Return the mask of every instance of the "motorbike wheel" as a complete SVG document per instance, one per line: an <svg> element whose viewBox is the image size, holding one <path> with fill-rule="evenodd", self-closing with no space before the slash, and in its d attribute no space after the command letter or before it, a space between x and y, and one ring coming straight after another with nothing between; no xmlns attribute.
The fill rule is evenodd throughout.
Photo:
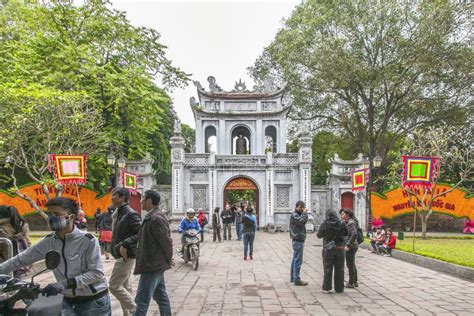
<svg viewBox="0 0 474 316"><path fill-rule="evenodd" d="M192 251L193 260L192 262L192 266L194 270L197 270L199 265L199 258L198 249L196 248L194 248L190 251Z"/></svg>

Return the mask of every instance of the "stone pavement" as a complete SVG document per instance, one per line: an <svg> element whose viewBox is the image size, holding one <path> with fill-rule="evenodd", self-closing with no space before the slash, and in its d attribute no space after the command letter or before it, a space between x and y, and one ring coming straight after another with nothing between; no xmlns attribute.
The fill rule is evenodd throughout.
<svg viewBox="0 0 474 316"><path fill-rule="evenodd" d="M212 243L212 234L206 234L202 249L199 269L195 271L178 257L175 258L176 266L167 272L165 277L173 311L175 315L284 315L288 314L323 315L473 315L474 307L474 283L417 266L393 258L377 256L361 248L357 254L357 262L359 277L359 287L355 289L346 289L343 294L324 294L320 292L322 281L321 243L314 234L308 235L304 253L304 262L302 268L302 279L310 282L307 287L295 286L289 282L290 259L292 254L291 243L287 233L273 234L258 232L255 242L254 261L243 261L243 243L233 240L220 243ZM120 304L112 297L113 315L121 315ZM159 315L156 303L152 301L148 315ZM39 283L46 284L52 276L51 272L38 278ZM113 263L105 263L107 278L112 270ZM179 245L179 235L173 234L175 246ZM138 278L134 277L134 290L137 286Z"/></svg>

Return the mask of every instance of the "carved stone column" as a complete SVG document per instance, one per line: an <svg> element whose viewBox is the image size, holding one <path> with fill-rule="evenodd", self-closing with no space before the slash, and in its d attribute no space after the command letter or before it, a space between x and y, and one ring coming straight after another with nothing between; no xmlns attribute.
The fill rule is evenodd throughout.
<svg viewBox="0 0 474 316"><path fill-rule="evenodd" d="M266 222L268 223L269 221L273 222L274 203L274 193L275 187L274 189L273 168L273 153L268 151L266 161L267 165L266 172L266 183L265 188L266 208L267 208L266 212L267 218Z"/></svg>
<svg viewBox="0 0 474 316"><path fill-rule="evenodd" d="M208 172L209 180L209 209L208 211L209 217L208 219L210 223L212 220L212 215L216 206L217 206L216 200L217 182L217 177L215 153L211 152L210 154L209 161L209 174Z"/></svg>
<svg viewBox="0 0 474 316"><path fill-rule="evenodd" d="M299 146L298 158L300 178L300 198L306 205L309 211L311 211L311 173L312 151L312 138L307 134L302 134L299 139Z"/></svg>
<svg viewBox="0 0 474 316"><path fill-rule="evenodd" d="M171 219L173 220L180 219L184 211L183 208L183 193L184 191L183 184L184 158L185 154L184 150L185 142L182 136L181 131L181 125L178 120L175 125L174 134L170 141L171 147L172 176L172 214Z"/></svg>

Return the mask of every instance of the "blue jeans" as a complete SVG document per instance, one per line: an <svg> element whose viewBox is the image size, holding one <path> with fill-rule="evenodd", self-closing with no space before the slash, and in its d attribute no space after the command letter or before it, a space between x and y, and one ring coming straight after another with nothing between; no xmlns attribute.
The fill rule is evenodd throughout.
<svg viewBox="0 0 474 316"><path fill-rule="evenodd" d="M293 241L292 243L293 251L293 256L291 264L291 271L290 280L291 282L300 281L300 271L303 260L303 258L304 242Z"/></svg>
<svg viewBox="0 0 474 316"><path fill-rule="evenodd" d="M108 316L112 315L111 312L110 298L108 294L102 297L88 302L72 304L68 303L63 300L62 307L62 311L61 315L64 316Z"/></svg>
<svg viewBox="0 0 474 316"><path fill-rule="evenodd" d="M236 223L236 232L238 240L242 240L242 238L243 224L241 223Z"/></svg>
<svg viewBox="0 0 474 316"><path fill-rule="evenodd" d="M136 309L133 315L136 316L141 315L145 316L147 313L150 301L152 297L157 303L159 307L160 315L165 316L171 315L171 307L169 299L167 293L165 284L164 273L163 271L158 271L156 272L147 272L141 274L137 290L135 301L136 305Z"/></svg>
<svg viewBox="0 0 474 316"><path fill-rule="evenodd" d="M253 245L255 237L255 233L245 233L243 234L244 252L244 257L248 257L247 256L248 253L251 257L253 254Z"/></svg>

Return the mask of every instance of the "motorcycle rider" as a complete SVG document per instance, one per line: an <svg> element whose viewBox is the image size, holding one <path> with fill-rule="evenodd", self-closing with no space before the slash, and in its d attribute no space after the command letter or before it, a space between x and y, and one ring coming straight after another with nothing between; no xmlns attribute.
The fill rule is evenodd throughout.
<svg viewBox="0 0 474 316"><path fill-rule="evenodd" d="M198 221L196 217L196 213L193 208L189 208L186 212L186 216L182 219L179 225L178 230L179 233L182 234L181 238L182 246L181 251L178 255L182 256L184 252L185 241L186 231L191 230L191 229L196 230L197 233L199 233L201 229Z"/></svg>
<svg viewBox="0 0 474 316"><path fill-rule="evenodd" d="M49 200L46 204L49 213L48 224L53 233L49 234L40 241L7 261L0 264L0 273L6 274L44 259L48 251L55 250L61 255L61 262L53 271L57 282L47 285L43 290L43 295L49 296L63 293L62 315L80 315L87 314L99 316L111 315L111 309L107 283L105 279L98 240L91 234L79 229L75 224L79 210L76 202L68 198L62 197L57 197Z"/></svg>

